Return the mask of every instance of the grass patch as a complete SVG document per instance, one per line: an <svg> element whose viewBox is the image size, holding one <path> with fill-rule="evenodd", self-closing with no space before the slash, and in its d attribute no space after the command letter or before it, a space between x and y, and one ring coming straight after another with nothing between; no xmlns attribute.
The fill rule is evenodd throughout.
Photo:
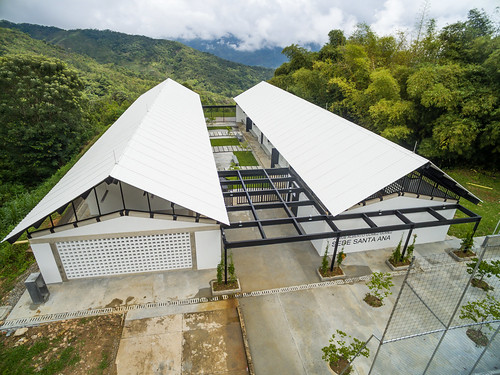
<svg viewBox="0 0 500 375"><path fill-rule="evenodd" d="M239 146L240 144L238 139L236 138L215 138L210 140L212 147L217 146Z"/></svg>
<svg viewBox="0 0 500 375"><path fill-rule="evenodd" d="M100 374L103 374L104 370L108 368L110 364L111 360L111 358L108 352L107 351L103 351L101 357L101 361L100 361L98 366L97 369Z"/></svg>
<svg viewBox="0 0 500 375"><path fill-rule="evenodd" d="M473 194L483 201L476 205L462 198L460 204L483 217L477 229L475 236L491 235L500 217L500 172L496 171L485 171L469 169L458 169L450 169L444 171L448 174ZM448 234L462 239L472 229L474 224L462 224L451 226ZM489 186L490 189L484 188ZM480 185L484 187L474 186ZM457 214L456 217L461 217Z"/></svg>
<svg viewBox="0 0 500 375"><path fill-rule="evenodd" d="M208 130L225 130L232 131L232 127L230 126L207 126Z"/></svg>
<svg viewBox="0 0 500 375"><path fill-rule="evenodd" d="M44 338L40 341L35 343L30 347L23 345L3 349L0 355L0 374L32 374L36 373L45 374L57 374L62 370L74 365L80 361L80 358L74 347L69 346L52 355L49 350L55 343ZM51 355L51 358L38 372L34 366L33 358L42 355Z"/></svg>
<svg viewBox="0 0 500 375"><path fill-rule="evenodd" d="M235 151L234 154L237 158L240 166L258 166L259 164L251 151Z"/></svg>

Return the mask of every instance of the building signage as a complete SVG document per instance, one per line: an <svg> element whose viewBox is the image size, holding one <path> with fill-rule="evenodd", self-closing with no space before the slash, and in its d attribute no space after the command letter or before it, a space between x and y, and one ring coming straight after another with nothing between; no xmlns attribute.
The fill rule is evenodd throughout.
<svg viewBox="0 0 500 375"><path fill-rule="evenodd" d="M392 232L385 232L381 233L376 233L360 235L352 236L341 237L339 244L341 246L346 246L360 244L368 243L372 242L387 241L391 239Z"/></svg>

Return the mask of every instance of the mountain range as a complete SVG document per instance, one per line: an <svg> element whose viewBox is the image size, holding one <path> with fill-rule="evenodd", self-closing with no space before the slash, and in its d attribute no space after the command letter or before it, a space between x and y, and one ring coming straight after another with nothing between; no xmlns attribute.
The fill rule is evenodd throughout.
<svg viewBox="0 0 500 375"><path fill-rule="evenodd" d="M143 85L152 86L146 82L159 82L169 77L174 79L199 92L205 102L226 101L259 82L271 78L273 74L273 69L246 65L229 61L187 46L179 42L136 35L132 35L106 30L83 29L65 30L61 28L22 23L18 24L3 20L0 23L0 55L11 53L34 53L62 59L77 69L95 75L97 70L102 72L101 85L130 86L125 76L136 82L141 82L139 90L143 90ZM115 81L113 77L123 76ZM98 78L93 77L94 85ZM105 82L110 79L114 82Z"/></svg>

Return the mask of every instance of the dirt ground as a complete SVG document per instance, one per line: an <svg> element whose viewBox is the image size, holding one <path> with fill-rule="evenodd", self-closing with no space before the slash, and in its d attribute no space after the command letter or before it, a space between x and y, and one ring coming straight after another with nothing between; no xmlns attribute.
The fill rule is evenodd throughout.
<svg viewBox="0 0 500 375"><path fill-rule="evenodd" d="M62 374L81 375L85 374L116 375L115 360L121 338L123 326L123 315L118 314L92 317L62 321L29 328L21 335L17 336L11 331L9 337L5 331L0 333L0 374ZM23 332L18 329L17 334Z"/></svg>

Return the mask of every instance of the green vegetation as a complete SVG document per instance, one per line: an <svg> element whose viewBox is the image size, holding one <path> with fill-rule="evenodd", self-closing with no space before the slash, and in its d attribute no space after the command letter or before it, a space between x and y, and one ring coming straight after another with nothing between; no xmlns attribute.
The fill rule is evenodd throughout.
<svg viewBox="0 0 500 375"><path fill-rule="evenodd" d="M321 273L324 275L327 273L328 269L328 255L329 243L327 240L327 243L325 247L325 251L323 257L322 256L322 261L320 269L321 269Z"/></svg>
<svg viewBox="0 0 500 375"><path fill-rule="evenodd" d="M210 139L210 140L212 147L217 146L238 146L241 144L240 143L237 138L212 138L214 139Z"/></svg>
<svg viewBox="0 0 500 375"><path fill-rule="evenodd" d="M236 109L234 108L226 108L222 109L218 108L219 109L204 108L204 111L205 117L209 118L210 117L215 119L215 117L235 117L236 115Z"/></svg>
<svg viewBox="0 0 500 375"><path fill-rule="evenodd" d="M93 134L93 130L84 117L82 92L83 84L75 71L71 70L61 61L40 56L20 55L8 55L0 58L0 116L2 123L0 130L0 180L6 183L27 186L31 186L52 175L54 171L79 150L82 143L86 143Z"/></svg>
<svg viewBox="0 0 500 375"><path fill-rule="evenodd" d="M0 236L2 240L29 212L51 189L77 161L80 155L74 157L65 165L58 170L49 178L32 190L28 190L3 203L0 207ZM27 243L16 245L11 245L4 241L0 246L0 295L11 289L12 285L16 278L24 272L34 260L33 255L27 251L28 247ZM20 239L25 239L27 235L23 235Z"/></svg>
<svg viewBox="0 0 500 375"><path fill-rule="evenodd" d="M476 287L480 288L486 291L494 289L485 281L484 282L484 277L490 278L488 277L494 276L500 279L500 260L492 261L488 261L484 260L480 262L475 274L475 276L478 276L479 278L476 277L472 279L472 285ZM478 258L474 258L471 263L467 263L467 272L472 275L476 266L478 262Z"/></svg>
<svg viewBox="0 0 500 375"><path fill-rule="evenodd" d="M240 166L258 166L259 164L251 151L236 151L232 153L237 157Z"/></svg>
<svg viewBox="0 0 500 375"><path fill-rule="evenodd" d="M373 272L372 276L370 281L366 284L369 289L371 293L366 294L364 301L375 307L379 307L383 305L383 299L392 294L390 288L395 285L392 282L392 277L390 273L377 272Z"/></svg>
<svg viewBox="0 0 500 375"><path fill-rule="evenodd" d="M233 104L230 97L271 76L272 70L245 66L229 62L187 47L179 43L105 31L89 30L64 31L60 29L26 24L18 25L5 21L0 21L0 119L0 129L0 235L1 239L30 211L70 168L77 159L76 155L89 140L103 133L128 107L140 95L167 77L171 77L199 93L204 104ZM0 293L5 293L34 260L32 254L27 252L28 244L14 245L0 243Z"/></svg>
<svg viewBox="0 0 500 375"><path fill-rule="evenodd" d="M16 29L28 34L35 39L41 40L58 47L65 52L70 51L77 54L90 57L100 64L105 65L111 65L114 69L127 71L140 78L159 82L169 77L183 83L201 94L205 104L233 103L231 98L261 81L268 79L272 76L272 69L248 66L224 60L213 55L201 52L177 42L115 32L108 30L64 30L54 27L48 27L30 24L16 24L1 20L0 27ZM225 98L224 102L215 99Z"/></svg>
<svg viewBox="0 0 500 375"><path fill-rule="evenodd" d="M71 346L66 347L49 361L41 370L37 371L33 362L33 358L38 356L47 351L53 344L54 340L51 341L45 338L37 342L30 347L26 345L20 345L16 347L4 348L0 353L0 374L24 375L37 373L44 374L58 374L63 370L76 365L80 359L78 353L75 353L75 348Z"/></svg>
<svg viewBox="0 0 500 375"><path fill-rule="evenodd" d="M469 165L498 169L500 162L500 38L498 30L485 13L474 9L469 12L467 21L453 23L437 31L435 20L421 21L416 34L422 36L408 43L409 35L399 32L397 36L378 36L365 24L360 24L347 39L341 30L331 30L328 41L319 52L311 52L293 43L282 51L290 60L277 68L270 82L406 147L412 150L416 142L418 153L444 166Z"/></svg>
<svg viewBox="0 0 500 375"><path fill-rule="evenodd" d="M100 361L98 366L97 369L100 374L103 374L105 369L107 369L110 365L112 360L109 352L107 351L103 351L101 355L101 361Z"/></svg>
<svg viewBox="0 0 500 375"><path fill-rule="evenodd" d="M470 301L461 308L459 317L460 319L472 321L476 323L483 323L489 321L500 319L500 302L492 294L487 294L486 297L480 300ZM486 346L489 341L488 337L482 332L482 328L486 325L491 331L492 327L489 323L485 323L478 326L473 326L466 331L467 336L478 345L482 346Z"/></svg>
<svg viewBox="0 0 500 375"><path fill-rule="evenodd" d="M232 131L232 127L230 126L208 126L208 130L225 130Z"/></svg>
<svg viewBox="0 0 500 375"><path fill-rule="evenodd" d="M352 338L352 336L348 335L344 332L336 329L338 339L334 333L329 341L329 345L322 348L323 354L322 359L331 365L332 369L337 373L349 374L351 370L350 366L345 372L344 369L354 358L358 354L368 358L369 354L369 349L365 347L365 343L356 338ZM348 345L346 342L346 337L353 340Z"/></svg>
<svg viewBox="0 0 500 375"><path fill-rule="evenodd" d="M482 217L481 221L474 236L483 236L492 234L499 219L500 207L500 173L497 171L491 171L468 169L452 169L444 171L479 198L483 201L477 205L469 202L464 199L460 199L460 204L476 213ZM473 224L463 224L451 226L448 234L455 236L459 238L464 238L473 228ZM458 213L456 217L461 217Z"/></svg>

